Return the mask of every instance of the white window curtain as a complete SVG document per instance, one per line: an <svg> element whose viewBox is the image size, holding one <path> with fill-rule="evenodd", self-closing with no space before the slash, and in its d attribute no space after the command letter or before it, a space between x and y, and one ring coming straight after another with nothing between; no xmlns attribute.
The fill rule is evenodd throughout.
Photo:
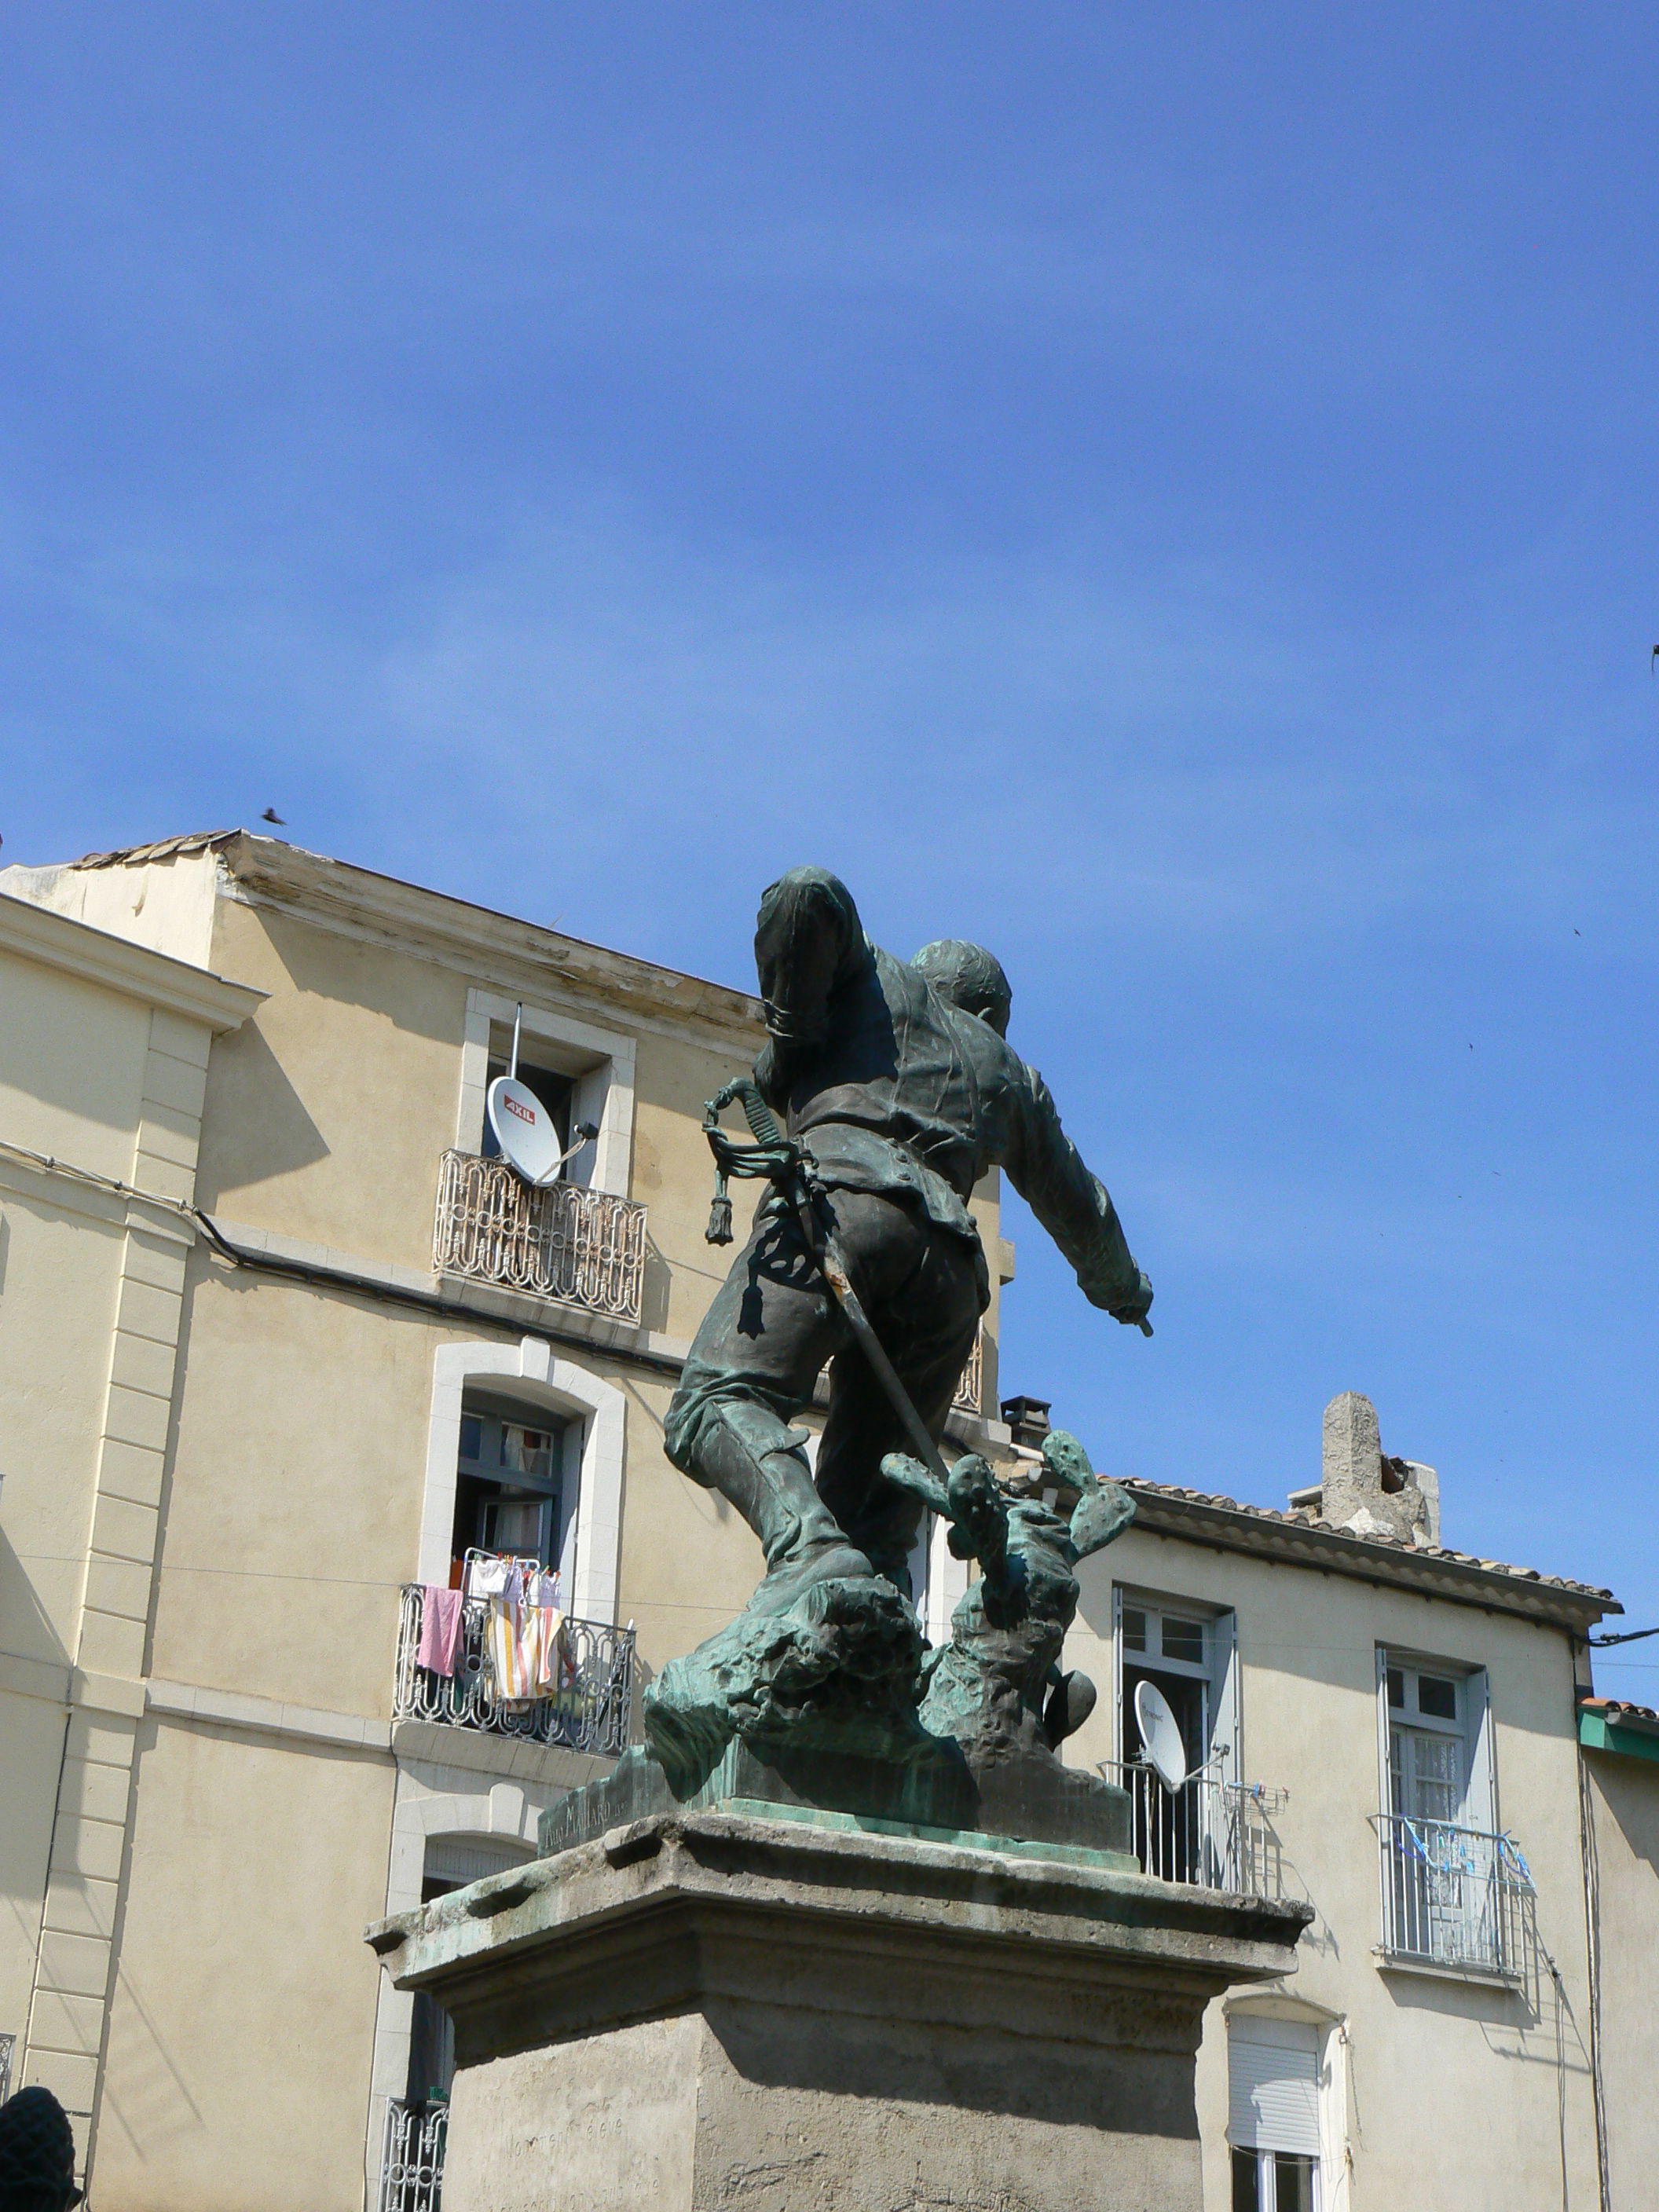
<svg viewBox="0 0 1659 2212"><path fill-rule="evenodd" d="M1312 2024L1235 2014L1229 2021L1230 2098L1229 2140L1234 2147L1249 2150L1279 2152L1317 2158L1320 2151L1318 2104L1319 2030Z"/></svg>

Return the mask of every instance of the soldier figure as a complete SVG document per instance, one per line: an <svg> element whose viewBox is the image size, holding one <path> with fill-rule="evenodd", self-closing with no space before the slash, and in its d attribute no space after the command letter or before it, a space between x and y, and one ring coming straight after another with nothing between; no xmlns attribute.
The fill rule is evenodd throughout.
<svg viewBox="0 0 1659 2212"><path fill-rule="evenodd" d="M937 1442L989 1296L986 1262L966 1199L987 1170L1000 1165L1074 1267L1085 1296L1124 1324L1143 1322L1153 1293L1130 1253L1110 1198L1065 1135L1046 1085L1005 1042L1012 994L1001 967L984 948L955 940L930 945L906 965L868 941L848 889L827 870L793 868L763 896L755 950L769 1036L754 1070L762 1092L805 1149L854 1288L902 1383ZM908 1594L908 1562L924 1510L921 1498L881 1474L883 1456L908 1447L903 1426L856 1343L791 1207L774 1190L758 1206L751 1234L700 1328L667 1417L665 1447L677 1468L729 1498L762 1540L769 1570L750 1608L781 1613L820 1580L881 1574ZM814 1476L792 1420L808 1403L824 1362L830 1361L830 1401Z"/></svg>

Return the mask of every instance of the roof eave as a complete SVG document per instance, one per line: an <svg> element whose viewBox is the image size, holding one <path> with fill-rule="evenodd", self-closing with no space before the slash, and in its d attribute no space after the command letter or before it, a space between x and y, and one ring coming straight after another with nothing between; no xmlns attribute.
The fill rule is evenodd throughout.
<svg viewBox="0 0 1659 2212"><path fill-rule="evenodd" d="M748 994L589 942L454 896L243 830L218 847L221 865L237 894L247 900L346 924L390 941L430 948L462 966L476 968L483 951L499 967L556 975L563 983L597 1001L720 1031L752 1050L764 1035L760 1002Z"/></svg>
<svg viewBox="0 0 1659 2212"><path fill-rule="evenodd" d="M1610 1594L1559 1583L1319 1527L1176 1494L1131 1479L1129 1486L1136 1502L1136 1527L1149 1532L1322 1572L1333 1573L1583 1633L1597 1620L1624 1609Z"/></svg>

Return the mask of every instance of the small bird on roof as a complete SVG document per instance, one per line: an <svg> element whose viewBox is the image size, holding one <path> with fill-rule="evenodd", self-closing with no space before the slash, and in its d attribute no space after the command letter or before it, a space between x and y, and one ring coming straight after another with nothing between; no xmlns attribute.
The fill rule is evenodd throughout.
<svg viewBox="0 0 1659 2212"><path fill-rule="evenodd" d="M286 826L285 819L279 815L273 807L268 806L263 812L260 817L263 821L279 826Z"/></svg>

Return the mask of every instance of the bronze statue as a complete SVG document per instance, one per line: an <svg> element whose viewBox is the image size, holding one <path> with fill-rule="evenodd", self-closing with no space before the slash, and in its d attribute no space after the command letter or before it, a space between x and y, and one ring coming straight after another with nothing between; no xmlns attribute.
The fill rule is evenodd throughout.
<svg viewBox="0 0 1659 2212"><path fill-rule="evenodd" d="M825 870L801 867L773 884L762 900L756 950L769 1036L753 1071L711 1100L704 1122L719 1170L709 1241L731 1242L730 1176L767 1180L751 1233L700 1328L665 1420L665 1446L675 1465L730 1499L762 1540L767 1573L738 1619L665 1666L641 1699L645 1743L544 1820L543 1850L557 1850L672 1804L781 1803L897 1821L922 1833L982 1832L1122 1853L1129 1807L1124 1792L1058 1760L1054 1748L1085 1713L1091 1686L1059 1672L1059 1650L1078 1602L1077 1561L1113 1539L1133 1512L1128 1492L1094 1477L1079 1446L1057 1437L1048 1452L1049 1487L1078 1498L1069 1517L1003 1498L988 1462L969 1454L948 1468L939 1449L947 1413L988 1297L988 1269L967 1198L989 1168L1000 1165L1072 1262L1091 1302L1146 1331L1152 1287L1131 1255L1110 1199L1065 1135L1045 1085L1005 1042L1011 995L1001 968L981 946L939 942L903 964L867 940L848 890ZM943 1652L929 1655L909 1595L907 1563L928 1505L951 1517L954 1548L982 1564ZM791 1428L828 1362L831 1392L814 1476L804 1430ZM729 1104L742 1103L755 1142L738 1143L720 1123Z"/></svg>
<svg viewBox="0 0 1659 2212"><path fill-rule="evenodd" d="M927 1435L936 1446L989 1294L985 1258L966 1200L983 1174L999 1165L1073 1264L1085 1297L1123 1323L1144 1325L1152 1289L1131 1255L1110 1198L1066 1137L1045 1083L1005 1042L1012 996L1001 967L984 948L952 940L928 945L906 965L868 940L848 889L827 870L800 866L774 883L762 900L755 947L769 1037L754 1070L763 1098L786 1116L817 1222L777 1185L760 1204L750 1236L701 1327L666 1419L665 1449L677 1467L734 1504L763 1544L768 1571L750 1609L781 1613L817 1583L881 1576L908 1594L907 1560L920 1528L922 1498L882 1472L884 1457L922 1444L864 1348L823 1263L828 1244ZM829 1362L831 1401L813 1474L793 1420Z"/></svg>

